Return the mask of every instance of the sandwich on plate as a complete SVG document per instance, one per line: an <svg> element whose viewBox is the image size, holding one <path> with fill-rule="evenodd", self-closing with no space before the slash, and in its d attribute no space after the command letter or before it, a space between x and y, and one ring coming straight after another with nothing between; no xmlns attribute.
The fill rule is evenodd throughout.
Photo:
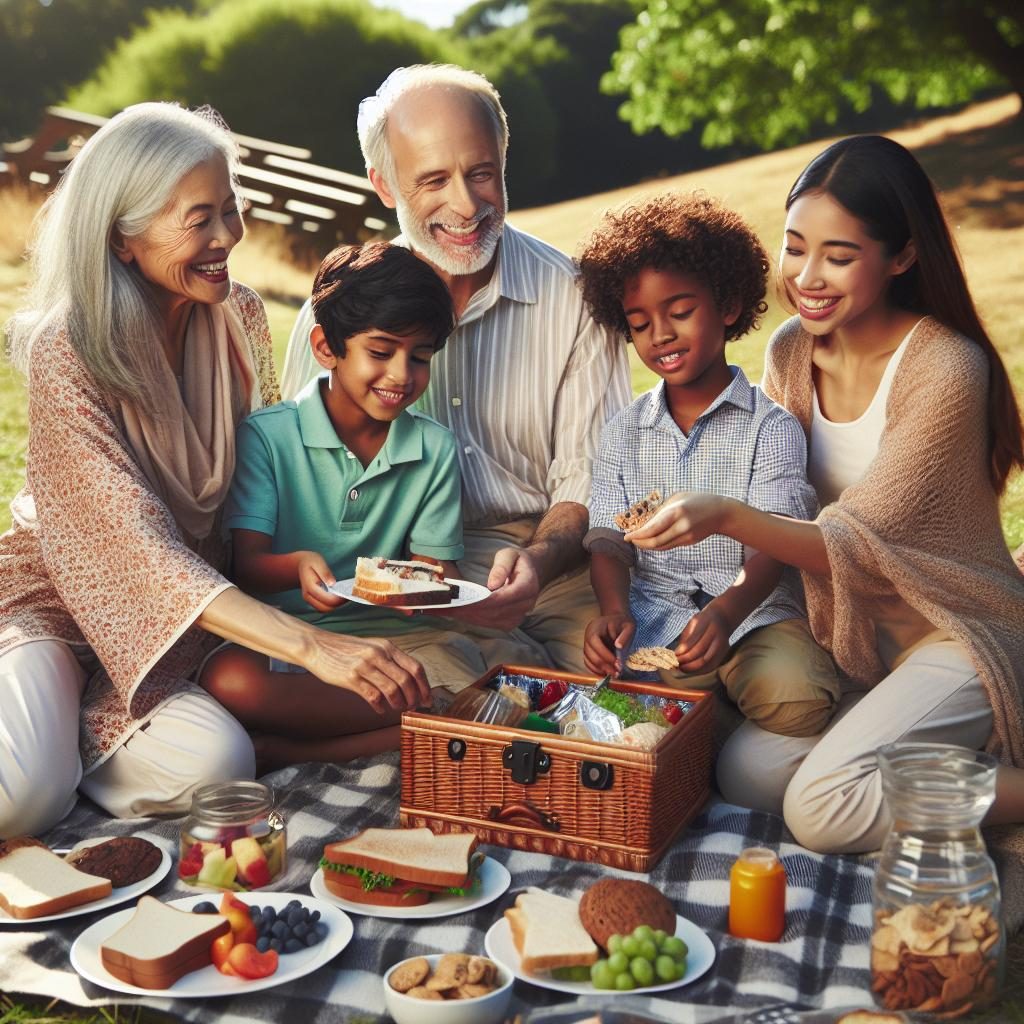
<svg viewBox="0 0 1024 1024"><path fill-rule="evenodd" d="M109 879L76 869L37 840L27 837L20 837L0 842L0 906L15 919L29 919L57 914L67 910L111 895L112 885Z"/></svg>
<svg viewBox="0 0 1024 1024"><path fill-rule="evenodd" d="M514 905L503 913L509 924L514 944L520 957L521 968L525 973L535 974L573 967L588 967L597 961L599 954L597 946L581 921L578 901L532 887L517 897Z"/></svg>
<svg viewBox="0 0 1024 1024"><path fill-rule="evenodd" d="M195 914L169 906L149 896L144 896L138 903L135 911L125 925L100 944L101 965L114 977L129 984L146 989L169 989L181 976L212 964L212 942L231 929L229 918L216 914Z"/></svg>
<svg viewBox="0 0 1024 1024"><path fill-rule="evenodd" d="M472 890L483 855L476 852L477 837L470 833L448 833L437 836L426 827L411 829L368 828L347 840L326 844L321 862L326 887L330 892L350 902L382 906L413 907L425 904L436 894L466 896Z"/></svg>
<svg viewBox="0 0 1024 1024"><path fill-rule="evenodd" d="M458 597L459 586L445 581L442 565L422 560L406 561L360 557L357 562L352 595L383 606L408 606L450 603Z"/></svg>

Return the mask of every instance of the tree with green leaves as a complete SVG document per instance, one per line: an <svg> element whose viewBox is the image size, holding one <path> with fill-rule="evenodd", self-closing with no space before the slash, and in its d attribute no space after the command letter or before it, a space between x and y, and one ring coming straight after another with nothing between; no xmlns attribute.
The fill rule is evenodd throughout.
<svg viewBox="0 0 1024 1024"><path fill-rule="evenodd" d="M966 102L986 88L1004 86L1024 96L1024 5L1015 0L771 0L635 0L637 19L623 30L611 70L601 80L604 92L628 95L619 112L639 134L658 128L671 137L701 126L703 145L710 148L733 144L752 144L768 149L795 142L849 114L866 110L881 90L896 103L930 107Z"/></svg>

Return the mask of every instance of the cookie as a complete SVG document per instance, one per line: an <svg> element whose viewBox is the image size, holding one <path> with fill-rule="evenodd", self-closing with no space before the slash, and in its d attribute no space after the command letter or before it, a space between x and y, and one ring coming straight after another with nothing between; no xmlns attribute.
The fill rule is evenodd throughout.
<svg viewBox="0 0 1024 1024"><path fill-rule="evenodd" d="M392 972L389 978L389 983L394 990L412 995L412 990L421 986L430 974L430 964L425 958L416 958L402 964ZM426 998L434 998L433 992Z"/></svg>
<svg viewBox="0 0 1024 1024"><path fill-rule="evenodd" d="M443 1000L444 996L440 992L432 990L423 986L417 986L404 993L413 998L432 1000Z"/></svg>
<svg viewBox="0 0 1024 1024"><path fill-rule="evenodd" d="M655 671L659 669L679 669L679 662L674 651L665 647L648 647L638 649L631 653L626 660L626 667L634 671Z"/></svg>
<svg viewBox="0 0 1024 1024"><path fill-rule="evenodd" d="M645 924L656 930L662 930L671 935L675 934L676 916L672 903L655 887L642 881L613 878L605 878L592 885L584 894L580 902L579 915L584 927L598 945L606 949L609 937L614 934L627 935L639 925Z"/></svg>
<svg viewBox="0 0 1024 1024"><path fill-rule="evenodd" d="M647 522L657 511L661 505L663 499L659 490L652 490L647 496L634 504L627 511L616 514L613 519L617 527L625 533L639 528Z"/></svg>
<svg viewBox="0 0 1024 1024"><path fill-rule="evenodd" d="M159 866L162 856L161 850L152 843L139 837L118 837L69 853L65 860L77 869L93 875L109 879L114 889L129 885L148 877Z"/></svg>

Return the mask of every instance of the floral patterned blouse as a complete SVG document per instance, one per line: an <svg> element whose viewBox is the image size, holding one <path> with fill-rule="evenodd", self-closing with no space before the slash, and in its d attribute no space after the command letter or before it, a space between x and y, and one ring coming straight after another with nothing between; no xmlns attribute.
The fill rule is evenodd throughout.
<svg viewBox="0 0 1024 1024"><path fill-rule="evenodd" d="M98 766L169 700L196 685L189 679L220 639L193 624L209 602L231 584L222 575L229 555L218 524L194 550L186 545L169 510L154 492L136 462L122 430L116 408L104 397L70 345L66 330L57 327L34 343L30 364L27 485L12 502L13 528L0 538L0 654L31 641L53 639L69 643L81 658L93 653L99 665L89 678L82 702L79 743L86 772ZM229 297L245 326L264 404L279 400L268 322L262 302L254 291L235 282Z"/></svg>

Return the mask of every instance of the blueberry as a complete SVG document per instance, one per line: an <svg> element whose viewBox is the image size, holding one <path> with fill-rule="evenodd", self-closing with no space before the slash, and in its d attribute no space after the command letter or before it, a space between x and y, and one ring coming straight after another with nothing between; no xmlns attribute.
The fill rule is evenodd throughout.
<svg viewBox="0 0 1024 1024"><path fill-rule="evenodd" d="M286 905L285 910L291 910L295 908L301 908L301 903L297 899L293 899Z"/></svg>
<svg viewBox="0 0 1024 1024"><path fill-rule="evenodd" d="M278 919L271 928L271 934L276 938L283 940L287 937L290 931L287 923L283 920Z"/></svg>
<svg viewBox="0 0 1024 1024"><path fill-rule="evenodd" d="M216 907L211 901L203 901L196 904L192 909L192 913L205 914L214 914L218 912Z"/></svg>
<svg viewBox="0 0 1024 1024"><path fill-rule="evenodd" d="M275 908L271 906L267 906L263 908L262 917L263 921L272 925L277 918L277 912Z"/></svg>
<svg viewBox="0 0 1024 1024"><path fill-rule="evenodd" d="M326 936L328 932L328 925L324 922L318 922L315 927L315 931L318 941L322 941Z"/></svg>
<svg viewBox="0 0 1024 1024"><path fill-rule="evenodd" d="M276 937L271 939L269 943L269 948L280 954L283 949L283 943L281 939Z"/></svg>
<svg viewBox="0 0 1024 1024"><path fill-rule="evenodd" d="M270 949L271 943L271 939L267 936L260 936L255 943L257 950L261 953L265 953Z"/></svg>
<svg viewBox="0 0 1024 1024"><path fill-rule="evenodd" d="M311 927L304 921L301 921L293 927L292 932L293 936L298 939L304 939Z"/></svg>
<svg viewBox="0 0 1024 1024"><path fill-rule="evenodd" d="M251 920L258 922L262 915L262 909L256 905L249 905L249 915Z"/></svg>
<svg viewBox="0 0 1024 1024"><path fill-rule="evenodd" d="M289 938L285 944L284 951L287 954L293 953L305 948L305 944L296 938Z"/></svg>
<svg viewBox="0 0 1024 1024"><path fill-rule="evenodd" d="M309 916L309 922L312 924L316 923L320 918L320 910L313 910Z"/></svg>
<svg viewBox="0 0 1024 1024"><path fill-rule="evenodd" d="M296 907L288 911L287 917L286 918L288 926L293 929L296 925L302 921L303 917L301 908Z"/></svg>
<svg viewBox="0 0 1024 1024"><path fill-rule="evenodd" d="M305 945L308 947L312 947L323 939L315 929L310 929L306 934L304 938Z"/></svg>

